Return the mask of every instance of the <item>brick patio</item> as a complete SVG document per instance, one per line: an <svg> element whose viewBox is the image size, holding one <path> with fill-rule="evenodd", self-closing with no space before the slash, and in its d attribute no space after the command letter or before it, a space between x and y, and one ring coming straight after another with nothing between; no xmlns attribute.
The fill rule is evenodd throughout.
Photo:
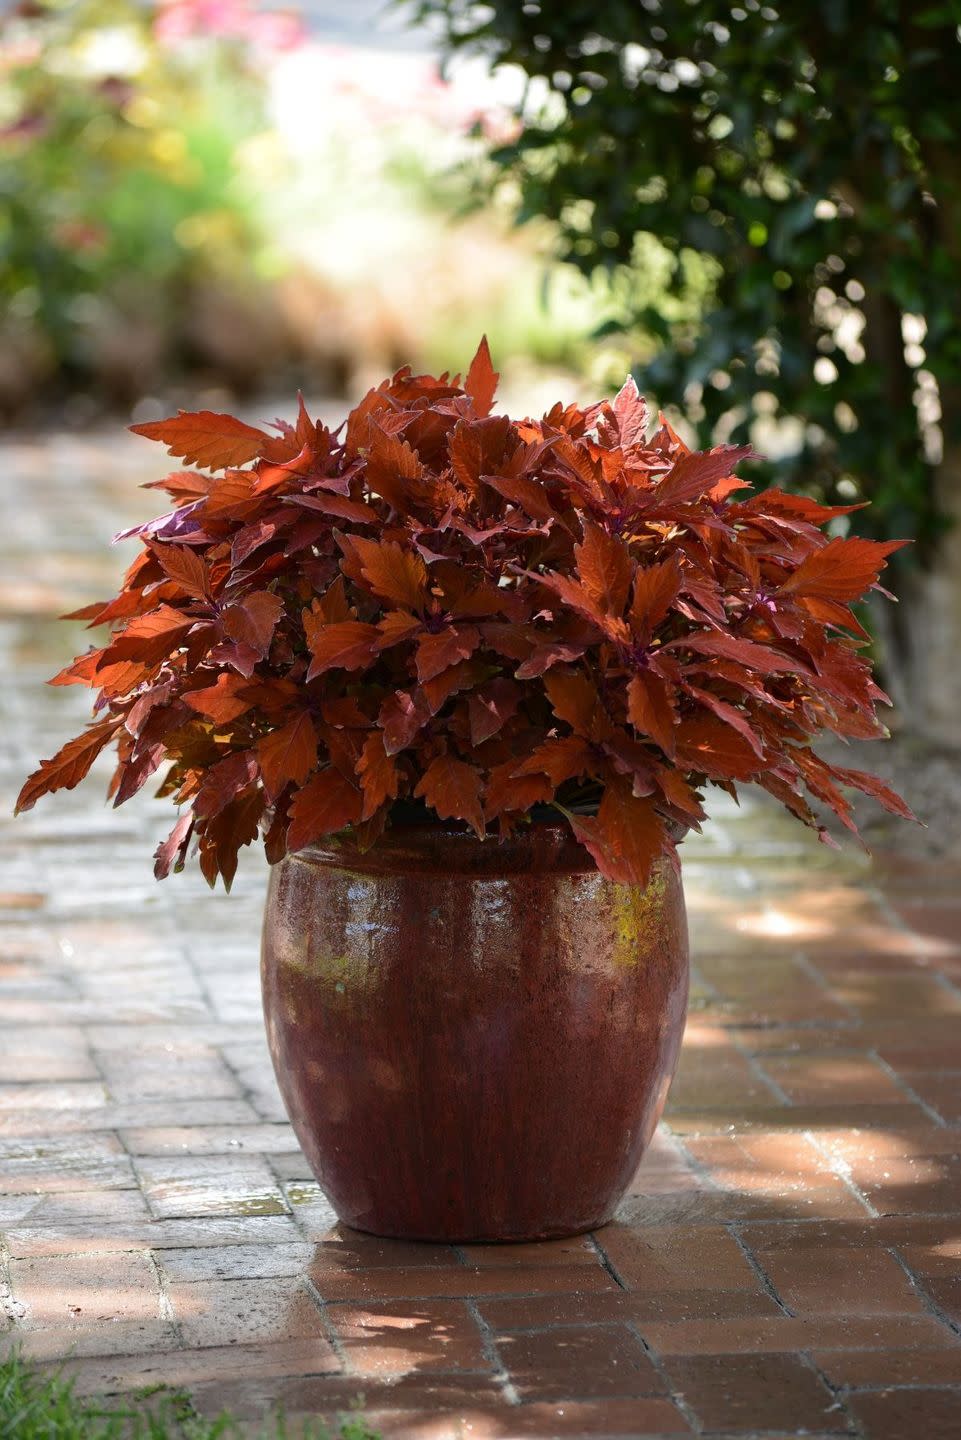
<svg viewBox="0 0 961 1440"><path fill-rule="evenodd" d="M225 1406L252 1418L277 1401L290 1413L332 1414L362 1395L372 1423L399 1437L854 1435L874 1440L955 1440L961 1432L961 881L958 866L836 857L766 808L720 806L710 832L684 849L695 968L691 1020L668 1116L614 1225L581 1240L517 1247L439 1247L376 1240L337 1228L286 1124L267 1057L259 1011L257 943L265 864L249 854L230 898L211 894L194 873L155 886L148 858L169 817L154 801L106 810L96 779L0 833L0 1227L0 1341L46 1361L66 1357L83 1390L115 1392L161 1381L188 1386L205 1412ZM104 535L154 508L131 480L156 473L157 456L135 441L55 438L37 448L7 440L0 457L10 494L0 546L2 813L7 816L26 766L55 747L86 714L86 691L45 689L40 682L85 642L52 616L109 591L124 556L104 549Z"/></svg>

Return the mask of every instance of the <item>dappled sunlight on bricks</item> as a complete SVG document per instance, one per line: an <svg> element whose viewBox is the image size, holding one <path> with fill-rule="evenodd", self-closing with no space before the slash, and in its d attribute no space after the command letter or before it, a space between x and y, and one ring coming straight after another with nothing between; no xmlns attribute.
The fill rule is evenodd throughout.
<svg viewBox="0 0 961 1440"><path fill-rule="evenodd" d="M359 1375L377 1377L409 1374L413 1372L459 1370L486 1372L490 1370L490 1357L478 1327L463 1300L376 1304L359 1307L341 1304L328 1306L327 1314L340 1351L350 1372Z"/></svg>
<svg viewBox="0 0 961 1440"><path fill-rule="evenodd" d="M9 1274L12 1290L22 1314L18 1317L24 1328L33 1329L71 1324L86 1327L109 1322L161 1318L160 1288L155 1266L144 1252L130 1252L108 1256L100 1254L15 1259L10 1262Z"/></svg>
<svg viewBox="0 0 961 1440"><path fill-rule="evenodd" d="M186 1344L193 1347L220 1346L252 1341L267 1343L308 1336L323 1339L325 1328L320 1313L300 1276L275 1277L266 1282L259 1279L219 1280L168 1283L166 1293L174 1319ZM330 1349L330 1369L338 1368Z"/></svg>
<svg viewBox="0 0 961 1440"><path fill-rule="evenodd" d="M623 1397L661 1395L668 1390L664 1380L632 1330L626 1325L600 1323L583 1326L571 1325L553 1329L494 1334L497 1347L521 1399L562 1399L568 1396Z"/></svg>
<svg viewBox="0 0 961 1440"><path fill-rule="evenodd" d="M682 847L693 938L692 1014L666 1121L657 1132L614 1223L592 1237L522 1247L418 1245L366 1236L338 1227L282 1113L263 1037L256 963L265 866L245 854L233 896L210 895L196 874L154 885L147 856L170 825L166 807L146 798L122 814L103 808L94 782L51 814L40 808L0 831L0 1229L0 1341L45 1362L63 1359L84 1393L184 1383L207 1415L226 1405L255 1422L275 1402L289 1413L334 1416L363 1393L369 1422L401 1440L503 1440L573 1436L843 1434L874 1440L955 1440L961 1432L961 932L958 867L899 860L874 870L850 849L832 855L748 796L740 813L721 796L711 826ZM27 487L16 542L0 537L9 579L0 600L0 633L12 677L1 698L0 786L11 801L28 764L84 721L86 697L41 685L64 651L52 614L109 593L126 557L101 548L104 534L151 511L129 477L133 443L84 439L73 473ZM126 514L71 505L68 534L60 510L78 484Z"/></svg>

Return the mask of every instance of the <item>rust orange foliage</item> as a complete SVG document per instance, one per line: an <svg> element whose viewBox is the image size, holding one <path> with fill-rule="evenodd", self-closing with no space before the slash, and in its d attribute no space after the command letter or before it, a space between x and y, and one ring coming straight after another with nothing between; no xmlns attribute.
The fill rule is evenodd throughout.
<svg viewBox="0 0 961 1440"><path fill-rule="evenodd" d="M750 486L732 473L748 452L727 447L692 453L666 422L653 427L632 380L612 402L554 408L540 421L491 415L497 378L484 340L464 380L399 372L368 394L335 434L300 412L272 434L210 411L134 427L206 473L179 470L166 481L174 509L132 533L142 546L118 598L80 612L94 624L110 624L109 638L55 679L100 690L96 723L30 776L17 806L27 810L46 792L76 786L105 745L117 742L118 764L111 789L119 804L165 763L162 791L182 807L173 833L156 855L158 877L180 868L194 846L207 879L232 880L240 847L262 834L271 861L350 826L369 844L400 818L435 815L496 839L553 805L610 878L639 885L684 832L702 821L704 788L754 781L821 834L809 795L853 826L845 787L861 788L899 815L911 816L902 800L868 774L828 765L811 748L824 731L860 739L884 734L874 709L885 697L874 682L851 604L875 586L893 546L823 533L844 511L773 490L743 498Z"/></svg>

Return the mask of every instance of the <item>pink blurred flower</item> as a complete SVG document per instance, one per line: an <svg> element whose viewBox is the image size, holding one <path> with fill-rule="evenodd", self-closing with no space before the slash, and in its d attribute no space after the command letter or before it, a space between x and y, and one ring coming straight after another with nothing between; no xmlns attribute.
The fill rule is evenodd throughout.
<svg viewBox="0 0 961 1440"><path fill-rule="evenodd" d="M40 59L43 50L42 41L38 35L26 35L0 45L0 72L30 67Z"/></svg>
<svg viewBox="0 0 961 1440"><path fill-rule="evenodd" d="M50 128L49 118L38 112L24 113L14 122L0 129L0 141L27 141L37 139L44 135Z"/></svg>
<svg viewBox="0 0 961 1440"><path fill-rule="evenodd" d="M294 12L257 11L247 0L163 0L158 7L153 29L157 42L174 47L195 36L240 39L255 49L271 53L278 53L296 48L305 40L305 30L300 20Z"/></svg>
<svg viewBox="0 0 961 1440"><path fill-rule="evenodd" d="M105 246L109 234L102 225L79 218L60 221L53 228L53 238L62 249L81 252L89 252L101 249Z"/></svg>

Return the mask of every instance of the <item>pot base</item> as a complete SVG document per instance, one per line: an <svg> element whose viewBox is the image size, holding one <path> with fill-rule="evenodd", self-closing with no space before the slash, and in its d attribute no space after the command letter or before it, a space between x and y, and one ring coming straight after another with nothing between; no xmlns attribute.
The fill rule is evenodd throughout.
<svg viewBox="0 0 961 1440"><path fill-rule="evenodd" d="M544 1228L522 1233L468 1234L411 1233L394 1229L388 1231L371 1229L339 1219L340 1224L349 1229L375 1238L416 1243L453 1245L519 1245L570 1239L592 1233L612 1222L613 1212L592 1223L571 1228L567 1226Z"/></svg>

